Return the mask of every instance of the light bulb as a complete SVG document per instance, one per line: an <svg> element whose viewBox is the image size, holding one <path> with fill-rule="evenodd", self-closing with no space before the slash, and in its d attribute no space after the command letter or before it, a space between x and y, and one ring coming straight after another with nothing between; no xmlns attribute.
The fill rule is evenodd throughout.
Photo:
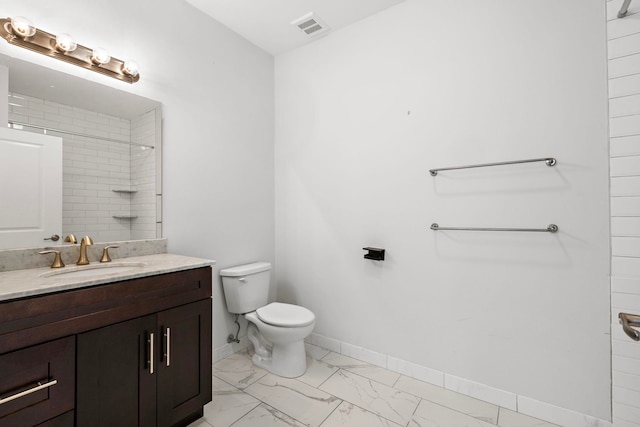
<svg viewBox="0 0 640 427"><path fill-rule="evenodd" d="M36 27L27 19L23 17L18 16L11 18L11 26L14 32L19 36L24 38L33 36L36 32Z"/></svg>
<svg viewBox="0 0 640 427"><path fill-rule="evenodd" d="M56 36L56 48L64 52L70 52L76 49L77 45L75 41L71 35L63 33Z"/></svg>
<svg viewBox="0 0 640 427"><path fill-rule="evenodd" d="M129 76L134 77L138 75L139 73L138 64L134 61L129 60L125 61L122 67L122 72Z"/></svg>
<svg viewBox="0 0 640 427"><path fill-rule="evenodd" d="M93 50L91 58L92 62L102 65L107 64L111 59L111 58L107 50L103 48L99 47L94 49Z"/></svg>

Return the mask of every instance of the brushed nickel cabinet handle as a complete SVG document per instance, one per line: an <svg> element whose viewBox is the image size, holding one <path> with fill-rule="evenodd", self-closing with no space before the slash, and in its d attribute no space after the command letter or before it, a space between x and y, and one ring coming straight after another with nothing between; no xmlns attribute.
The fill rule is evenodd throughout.
<svg viewBox="0 0 640 427"><path fill-rule="evenodd" d="M149 345L148 352L148 358L147 363L149 367L150 374L154 374L154 333L149 333L148 344Z"/></svg>
<svg viewBox="0 0 640 427"><path fill-rule="evenodd" d="M29 389L4 398L0 398L0 405L4 404L27 395L34 393L57 384L57 380L52 380L45 383L41 382L47 380L42 380L37 383L37 385Z"/></svg>
<svg viewBox="0 0 640 427"><path fill-rule="evenodd" d="M165 330L165 338L166 342L165 353L164 355L166 359L166 366L169 367L171 362L171 328L167 327Z"/></svg>

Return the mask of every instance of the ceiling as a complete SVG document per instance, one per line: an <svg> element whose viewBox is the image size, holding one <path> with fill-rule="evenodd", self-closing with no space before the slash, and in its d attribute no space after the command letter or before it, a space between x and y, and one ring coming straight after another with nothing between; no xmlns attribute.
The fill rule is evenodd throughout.
<svg viewBox="0 0 640 427"><path fill-rule="evenodd" d="M186 0L186 1L264 50L275 56L279 54L296 48L317 39L307 35L295 26L291 22L311 12L321 19L333 31L337 30L394 5L400 3L405 0Z"/></svg>

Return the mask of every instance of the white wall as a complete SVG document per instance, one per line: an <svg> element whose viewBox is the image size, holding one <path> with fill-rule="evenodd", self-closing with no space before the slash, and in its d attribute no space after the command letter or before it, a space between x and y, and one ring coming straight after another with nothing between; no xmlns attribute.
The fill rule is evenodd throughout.
<svg viewBox="0 0 640 427"><path fill-rule="evenodd" d="M279 299L305 305L317 314L316 333L539 401L606 420L610 417L609 239L605 30L604 1L482 1L432 2L410 0L311 44L276 58L276 254ZM433 221L445 226L544 227L555 222L561 230L556 234L433 232L428 227ZM541 163L442 173L431 178L429 168L541 157L556 156L559 165L551 169ZM387 260L381 263L363 260L364 245L387 248Z"/></svg>
<svg viewBox="0 0 640 427"><path fill-rule="evenodd" d="M612 0L607 3L608 21L610 136L611 210L612 242L612 277L611 281L613 412L614 425L621 427L640 427L640 344L627 337L618 322L618 313L623 312L640 315L640 217L640 188L638 184L640 175L640 44L637 37L640 32L640 4L632 2L627 17L618 20L617 15L623 0Z"/></svg>
<svg viewBox="0 0 640 427"><path fill-rule="evenodd" d="M118 59L135 58L141 67L141 80L132 86L1 42L0 52L160 101L163 108L163 225L170 252L216 259L218 268L255 260L272 261L274 253L273 164L273 58L228 29L180 0L87 2L83 0L63 0L53 3L46 0L23 2L0 0L4 16L25 15L41 28L52 33L70 32L83 46L104 46ZM221 286L215 272L214 277L214 347L222 346L232 328L232 321L223 304Z"/></svg>

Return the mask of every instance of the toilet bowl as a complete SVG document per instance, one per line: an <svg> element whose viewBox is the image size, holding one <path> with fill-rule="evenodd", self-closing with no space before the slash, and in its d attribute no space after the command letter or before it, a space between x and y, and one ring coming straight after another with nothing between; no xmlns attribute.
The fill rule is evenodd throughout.
<svg viewBox="0 0 640 427"><path fill-rule="evenodd" d="M276 302L268 303L271 263L259 262L220 270L227 308L231 313L242 314L248 321L247 335L255 350L252 360L255 365L279 376L293 378L300 376L306 371L306 356L304 340L312 331L315 324L315 314L308 309L296 305Z"/></svg>
<svg viewBox="0 0 640 427"><path fill-rule="evenodd" d="M260 308L254 312L248 313L244 316L249 322L247 334L255 349L255 353L252 358L255 365L279 376L293 378L304 374L306 370L306 354L304 344L304 340L312 331L315 324L315 316L310 310L299 306L281 303L272 303Z"/></svg>

